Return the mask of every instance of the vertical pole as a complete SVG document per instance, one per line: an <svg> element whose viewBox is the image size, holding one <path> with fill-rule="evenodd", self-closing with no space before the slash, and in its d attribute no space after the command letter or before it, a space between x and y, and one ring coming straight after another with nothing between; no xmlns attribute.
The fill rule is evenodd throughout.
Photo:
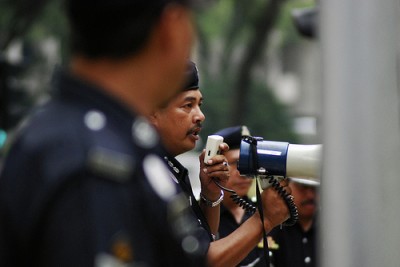
<svg viewBox="0 0 400 267"><path fill-rule="evenodd" d="M337 0L321 0L320 29L323 69L323 133L324 157L321 193L322 213L320 235L321 267L353 267L400 266L400 117L399 56L400 0L365 0L361 1Z"/></svg>

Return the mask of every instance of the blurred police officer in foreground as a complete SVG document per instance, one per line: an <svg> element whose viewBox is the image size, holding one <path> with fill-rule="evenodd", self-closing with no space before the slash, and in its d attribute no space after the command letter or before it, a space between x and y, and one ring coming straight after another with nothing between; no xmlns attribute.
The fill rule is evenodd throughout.
<svg viewBox="0 0 400 267"><path fill-rule="evenodd" d="M18 132L11 145L2 169L0 181L0 266L141 266L202 266L202 261L196 256L204 254L202 244L192 235L193 221L190 216L186 216L186 202L181 200L178 189L168 176L164 161L159 156L158 135L141 115L164 104L181 86L194 35L189 4L187 0L69 0L66 7L71 27L72 57L67 67L57 72L54 82L54 92L52 100L37 110Z"/></svg>

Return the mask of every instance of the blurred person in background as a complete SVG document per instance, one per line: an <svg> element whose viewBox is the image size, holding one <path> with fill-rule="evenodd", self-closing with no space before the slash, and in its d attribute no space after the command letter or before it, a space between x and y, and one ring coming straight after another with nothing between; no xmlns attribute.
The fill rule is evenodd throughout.
<svg viewBox="0 0 400 267"><path fill-rule="evenodd" d="M254 180L251 177L241 176L237 168L237 164L240 154L240 145L243 136L250 136L250 132L246 125L242 125L240 126L235 126L222 129L215 133L215 135L223 136L225 142L229 145L229 151L225 152L230 168L230 177L226 184L226 188L233 190L239 196L245 201L255 206L248 196L248 194ZM221 211L219 228L218 232L219 238L223 238L227 236L238 228L248 219L253 215L241 207L231 197L232 193L228 192L227 191L221 206ZM260 238L260 243L252 250L249 253L237 266L266 266L266 262L263 253L263 243Z"/></svg>
<svg viewBox="0 0 400 267"><path fill-rule="evenodd" d="M294 178L289 178L289 183L295 203L298 209L299 220L294 226L279 228L279 227L270 232L268 239L269 247L272 254L272 259L271 261L275 267L318 267L318 261L316 252L317 248L317 215L319 199L317 191L320 183L316 181Z"/></svg>
<svg viewBox="0 0 400 267"><path fill-rule="evenodd" d="M166 154L165 159L170 169L171 177L186 193L187 201L191 206L195 215L199 221L198 227L201 228L204 236L201 240L207 240L208 248L205 257L209 266L230 267L238 265L262 239L263 229L267 232L287 219L289 215L288 209L283 199L272 188L262 191L262 200L264 204L264 226L258 212L253 215L234 231L224 238L216 239L219 224L220 204L224 198L224 192L213 182L216 181L224 186L229 176L229 166L224 155L227 153L228 146L224 143L219 146L223 155L217 155L210 159L207 165L204 161L205 151L199 155L200 167L200 180L201 184L200 203L197 203L192 191L187 169L174 158L183 153L194 149L200 133L205 117L201 110L203 99L199 86L198 72L195 64L191 63L188 72L187 83L171 102L164 107L154 110L149 117L151 122L159 132L162 141L170 155ZM283 185L290 195L290 190L287 186L287 181L283 181Z"/></svg>
<svg viewBox="0 0 400 267"><path fill-rule="evenodd" d="M159 136L143 116L152 110L164 105L182 87L186 65L191 51L194 35L191 6L188 0L67 0L66 5L67 15L70 23L71 59L68 65L57 72L54 79L52 100L40 107L18 131L11 143L1 171L0 184L0 266L58 266L97 266L203 266L206 248L193 234L197 221L188 215L191 209L180 195L181 189L170 179L164 160L159 156L165 154L159 144Z"/></svg>

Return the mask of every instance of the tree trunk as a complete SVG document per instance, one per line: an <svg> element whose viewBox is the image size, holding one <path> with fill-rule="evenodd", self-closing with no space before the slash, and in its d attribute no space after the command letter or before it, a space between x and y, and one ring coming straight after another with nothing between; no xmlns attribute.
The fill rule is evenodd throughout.
<svg viewBox="0 0 400 267"><path fill-rule="evenodd" d="M269 33L275 24L275 22L279 15L281 7L285 0L270 0L260 10L259 17L254 22L253 29L254 27L254 34L252 39L247 47L243 59L239 65L237 79L233 86L233 90L234 94L232 106L232 125L243 124L245 117L245 113L242 107L247 104L250 93L251 75L252 70L261 52L265 47L268 42Z"/></svg>

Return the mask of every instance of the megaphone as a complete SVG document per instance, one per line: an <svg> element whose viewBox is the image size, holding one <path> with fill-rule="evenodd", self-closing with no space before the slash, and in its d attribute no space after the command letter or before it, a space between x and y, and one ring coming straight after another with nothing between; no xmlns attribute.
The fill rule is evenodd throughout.
<svg viewBox="0 0 400 267"><path fill-rule="evenodd" d="M319 144L311 145L291 144L287 142L271 141L264 140L260 137L255 137L247 136L242 139L240 147L240 154L238 164L238 169L241 175L252 177L261 177L274 176L280 178L290 178L305 179L310 181L319 183L320 179L322 150L322 145ZM262 185L263 188L268 185Z"/></svg>

